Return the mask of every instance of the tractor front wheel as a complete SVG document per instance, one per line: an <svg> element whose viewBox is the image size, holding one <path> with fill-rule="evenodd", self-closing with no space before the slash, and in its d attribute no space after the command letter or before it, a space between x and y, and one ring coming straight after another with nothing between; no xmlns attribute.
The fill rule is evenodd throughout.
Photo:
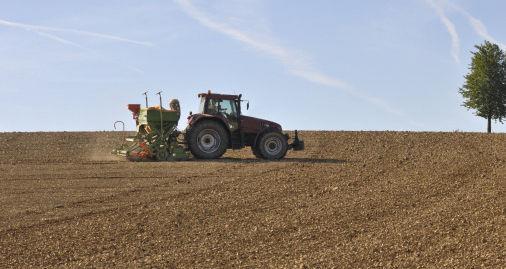
<svg viewBox="0 0 506 269"><path fill-rule="evenodd" d="M267 133L263 135L256 146L259 152L264 159L271 160L278 160L284 158L287 152L288 148L288 144L287 140L285 136L278 132L270 132L272 133Z"/></svg>
<svg viewBox="0 0 506 269"><path fill-rule="evenodd" d="M222 125L214 121L203 121L198 123L190 129L188 139L188 144L191 152L196 158L201 159L214 159L219 158L225 153L228 146L228 134L225 129Z"/></svg>

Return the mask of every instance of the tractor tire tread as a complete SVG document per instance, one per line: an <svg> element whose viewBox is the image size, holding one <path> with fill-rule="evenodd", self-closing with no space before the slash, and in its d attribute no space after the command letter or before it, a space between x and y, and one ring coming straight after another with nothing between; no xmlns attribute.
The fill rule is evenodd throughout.
<svg viewBox="0 0 506 269"><path fill-rule="evenodd" d="M288 149L288 141L287 141L285 136L279 132L269 132L264 134L259 138L257 146L258 147L261 158L268 160L278 160L282 159L286 156ZM281 152L275 155L269 155L269 154L263 147L264 143L265 145L265 140L271 136L275 136L279 138L282 142L282 147Z"/></svg>
<svg viewBox="0 0 506 269"><path fill-rule="evenodd" d="M205 120L197 123L188 130L187 134L187 141L190 151L195 158L200 159L218 159L224 155L228 147L229 139L228 134L225 128L219 123L215 121L209 120ZM210 129L214 130L219 134L221 141L220 147L216 151L212 153L207 153L199 149L197 137L201 131L206 129Z"/></svg>

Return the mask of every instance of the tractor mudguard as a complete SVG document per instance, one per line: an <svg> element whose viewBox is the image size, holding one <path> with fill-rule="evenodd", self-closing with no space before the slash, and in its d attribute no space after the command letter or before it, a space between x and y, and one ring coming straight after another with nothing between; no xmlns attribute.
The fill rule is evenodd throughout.
<svg viewBox="0 0 506 269"><path fill-rule="evenodd" d="M298 131L296 130L295 129L295 134L292 142L288 144L288 149L291 150L297 151L301 151L305 149L305 145L304 140L300 139L298 135ZM274 132L280 132L279 130L275 128L270 127L264 129L256 135L255 142L253 146L256 147L257 144L265 133ZM282 134L286 138L287 144L290 139L290 138L289 134L285 133Z"/></svg>
<svg viewBox="0 0 506 269"><path fill-rule="evenodd" d="M254 141L253 147L256 147L260 140L263 135L267 133L273 132L277 132L282 133L276 128L271 127L267 127L258 132L257 134ZM285 133L285 137L287 136ZM288 137L287 140L288 142Z"/></svg>
<svg viewBox="0 0 506 269"><path fill-rule="evenodd" d="M225 121L221 118L216 116L205 114L194 114L189 117L188 118L188 125L185 131L185 136L190 132L193 126L204 120L211 120L217 122L223 126L227 133L229 138L229 145L231 145L231 140L230 142L231 136L231 132Z"/></svg>

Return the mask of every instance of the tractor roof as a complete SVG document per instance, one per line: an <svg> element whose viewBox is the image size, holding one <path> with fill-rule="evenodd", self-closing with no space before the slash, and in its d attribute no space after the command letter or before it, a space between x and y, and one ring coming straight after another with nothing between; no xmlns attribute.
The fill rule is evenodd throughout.
<svg viewBox="0 0 506 269"><path fill-rule="evenodd" d="M236 100L241 98L241 95L233 95L223 94L211 93L211 91L206 92L208 93L201 93L197 96L200 97L204 97L213 99L232 100Z"/></svg>

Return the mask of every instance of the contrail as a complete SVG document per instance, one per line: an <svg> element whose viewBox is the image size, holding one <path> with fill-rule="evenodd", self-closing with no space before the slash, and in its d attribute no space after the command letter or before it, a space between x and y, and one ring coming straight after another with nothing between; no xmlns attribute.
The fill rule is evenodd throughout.
<svg viewBox="0 0 506 269"><path fill-rule="evenodd" d="M99 33L74 29L60 28L50 27L38 25L34 25L21 23L0 19L0 25L32 31L43 32L62 32L71 33L79 35L89 36L98 38L107 39L119 42L127 43L144 46L151 47L155 45L149 42L139 41L125 38L113 35Z"/></svg>
<svg viewBox="0 0 506 269"><path fill-rule="evenodd" d="M91 49L85 47L76 43L58 36L39 30L35 28L26 28L23 30L31 31L41 36L45 37L62 44L78 48L79 49L98 55L100 55L99 53ZM141 74L145 74L146 73L142 70L133 66L128 65L124 66L124 67L134 72ZM104 57L100 57L102 60L111 63L120 65L124 65L123 64L116 61L109 60ZM1 19L0 21L0 25L2 23Z"/></svg>
<svg viewBox="0 0 506 269"><path fill-rule="evenodd" d="M43 32L36 31L36 33L42 36L46 37L62 44L72 46L88 52L94 54L99 55L101 60L107 62L117 65L122 65L125 67L124 68L128 69L136 73L141 74L145 74L145 73L142 69L129 65L124 65L121 63L117 61L111 60L101 56L98 52L80 45L76 43L54 35Z"/></svg>
<svg viewBox="0 0 506 269"><path fill-rule="evenodd" d="M35 31L37 34L63 44L66 45L68 45L79 48L80 49L90 51L90 49L84 47L76 43L54 35L47 33L39 31Z"/></svg>
<svg viewBox="0 0 506 269"><path fill-rule="evenodd" d="M437 14L439 17L441 21L445 26L450 36L452 41L452 45L451 54L457 63L460 63L460 56L459 58L460 50L460 38L456 29L455 25L449 18L446 14L443 8L440 4L438 0L425 0L427 4L431 6Z"/></svg>
<svg viewBox="0 0 506 269"><path fill-rule="evenodd" d="M465 16L476 33L484 39L497 44L504 50L506 50L506 44L500 42L496 39L488 32L487 28L483 22L470 14L469 12L460 6L457 5L449 2L449 6L460 13Z"/></svg>
<svg viewBox="0 0 506 269"><path fill-rule="evenodd" d="M174 0L189 16L197 21L202 25L210 29L230 37L272 57L284 65L291 74L310 82L338 89L347 93L355 97L363 100L387 112L400 117L407 117L405 113L399 110L393 108L385 101L379 98L373 97L358 91L344 81L326 75L317 70L304 60L299 60L303 57L284 47L279 45L272 41L259 39L251 36L246 33L232 27L224 23L219 22L212 19L193 5L190 0ZM410 124L419 126L421 125L410 120Z"/></svg>
<svg viewBox="0 0 506 269"><path fill-rule="evenodd" d="M62 44L72 46L88 52L93 54L100 55L98 52L80 45L76 43L54 35L43 32L40 32L36 31L36 33L42 36L46 37ZM146 74L143 70L133 66L129 65L124 65L124 68L128 69L136 73L141 74ZM118 65L123 65L122 63L108 59L104 57L100 57L102 61L103 61Z"/></svg>

